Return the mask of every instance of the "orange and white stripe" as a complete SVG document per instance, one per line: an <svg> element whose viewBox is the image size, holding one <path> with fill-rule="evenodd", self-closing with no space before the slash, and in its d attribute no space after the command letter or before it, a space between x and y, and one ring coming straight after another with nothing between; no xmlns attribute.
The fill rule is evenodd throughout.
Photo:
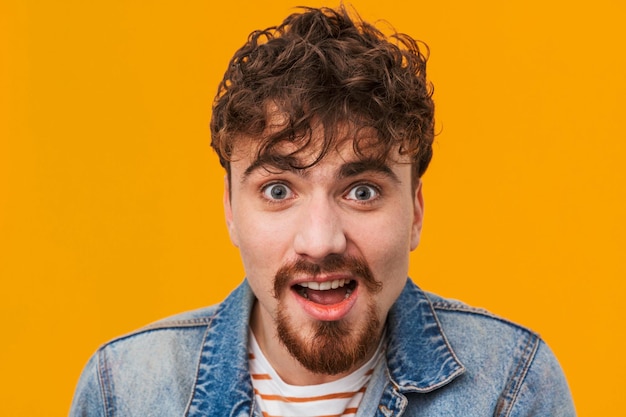
<svg viewBox="0 0 626 417"><path fill-rule="evenodd" d="M250 332L249 361L250 371L256 400L264 417L287 417L291 416L306 417L332 417L355 416L373 371L382 356L382 342L374 356L359 369L351 374L338 380L323 384L306 386L296 386L285 383L275 372L261 351L252 332Z"/></svg>

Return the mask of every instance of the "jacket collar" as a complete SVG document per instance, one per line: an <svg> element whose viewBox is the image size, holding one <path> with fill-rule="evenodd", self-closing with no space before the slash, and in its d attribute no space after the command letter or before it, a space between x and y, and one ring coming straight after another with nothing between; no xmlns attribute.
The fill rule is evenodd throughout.
<svg viewBox="0 0 626 417"><path fill-rule="evenodd" d="M230 411L230 416L251 416L254 409L254 396L248 369L248 323L255 296L245 280L218 308L206 332L202 350L200 355L196 383L186 416L193 417L204 415L223 415L226 410ZM389 313L387 324L387 364L391 379L401 392L429 392L446 384L465 371L445 337L432 305L422 290L408 279L405 287Z"/></svg>
<svg viewBox="0 0 626 417"><path fill-rule="evenodd" d="M446 337L432 305L426 294L408 278L405 287L389 313L387 321L388 344L387 349L387 365L390 373L390 377L402 393L415 392L430 392L446 384L465 372L464 366L457 357Z"/></svg>

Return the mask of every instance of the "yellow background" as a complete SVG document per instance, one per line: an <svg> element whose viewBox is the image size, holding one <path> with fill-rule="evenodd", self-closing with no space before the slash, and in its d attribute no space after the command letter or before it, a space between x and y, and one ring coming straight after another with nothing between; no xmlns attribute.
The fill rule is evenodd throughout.
<svg viewBox="0 0 626 417"><path fill-rule="evenodd" d="M213 94L229 58L251 30L278 23L300 0L261 2L230 1L119 0L0 0L0 416L66 416L75 384L86 359L106 340L164 316L220 301L244 276L237 252L228 242L221 211L222 172L209 148L208 122ZM408 1L353 0L353 4L365 19L385 18L397 28L427 42L431 48L430 76L435 85L438 134L434 162L425 177L426 219L422 242L412 259L411 274L421 287L486 308L539 331L559 357L570 383L579 415L618 416L625 407L624 319L626 224L626 136L624 109L626 93L626 12L622 1L599 0L588 2L532 0Z"/></svg>

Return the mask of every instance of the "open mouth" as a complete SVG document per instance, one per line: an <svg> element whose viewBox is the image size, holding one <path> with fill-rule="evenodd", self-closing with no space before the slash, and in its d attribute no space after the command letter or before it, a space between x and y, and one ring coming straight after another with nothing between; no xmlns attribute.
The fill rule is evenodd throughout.
<svg viewBox="0 0 626 417"><path fill-rule="evenodd" d="M302 282L293 286L292 289L301 297L317 304L326 305L332 305L337 304L349 298L353 292L357 285L357 281L350 279L337 279L329 281L319 282L314 281Z"/></svg>

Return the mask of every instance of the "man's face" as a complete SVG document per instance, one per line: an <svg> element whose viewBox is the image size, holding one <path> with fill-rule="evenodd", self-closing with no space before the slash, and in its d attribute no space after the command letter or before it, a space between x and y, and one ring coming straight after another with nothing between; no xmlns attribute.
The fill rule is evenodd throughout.
<svg viewBox="0 0 626 417"><path fill-rule="evenodd" d="M316 374L337 375L353 371L366 361L378 345L387 314L404 286L408 272L409 254L419 242L423 209L420 183L414 190L411 184L411 166L397 154L383 166L368 157L354 154L351 140L347 140L311 168L295 170L282 163L280 154L270 162L256 160L256 148L241 140L235 146L230 178L226 181L225 212L231 240L240 250L249 283L257 299L251 318L251 326L261 347L275 368L287 350L305 369ZM300 165L311 161L311 155L301 151L298 155ZM284 146L284 156L295 149Z"/></svg>

